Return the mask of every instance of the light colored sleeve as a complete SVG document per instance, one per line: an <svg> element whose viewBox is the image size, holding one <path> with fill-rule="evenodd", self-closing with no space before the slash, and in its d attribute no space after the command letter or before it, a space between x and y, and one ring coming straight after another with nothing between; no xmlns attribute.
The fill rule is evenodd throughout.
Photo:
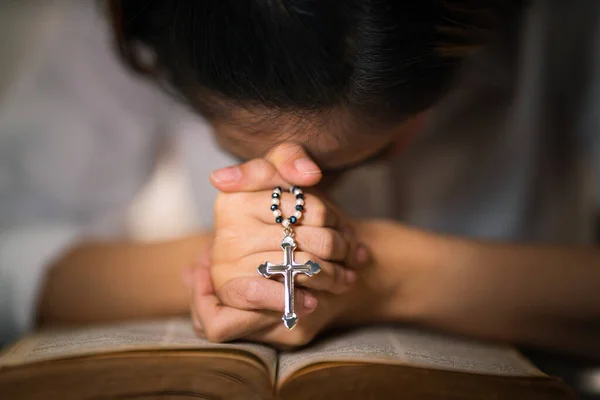
<svg viewBox="0 0 600 400"><path fill-rule="evenodd" d="M3 229L0 236L0 343L14 339L20 334L29 330L34 324L36 303L47 267L61 251L75 241L78 235L78 230L76 226L50 224L46 226L24 227L12 229Z"/></svg>
<svg viewBox="0 0 600 400"><path fill-rule="evenodd" d="M20 3L10 2L0 4L0 52L5 56L0 58L0 151L3 157L0 161L0 345L12 339L32 326L37 295L40 289L40 281L50 260L63 248L73 241L77 235L77 227L65 223L62 227L47 220L44 225L18 226L19 198L28 196L24 193L20 193L14 182L21 165L12 163L15 159L6 157L6 153L19 150L11 145L12 137L18 124L11 115L11 96L20 83L19 76L26 75L25 69L36 67L35 59L38 55L43 42L44 32L52 32L53 14L50 9L29 1L24 1ZM22 182L22 189L27 183Z"/></svg>
<svg viewBox="0 0 600 400"><path fill-rule="evenodd" d="M27 0L0 5L0 54L11 54L12 63L0 56L0 171L0 345L12 341L34 328L38 302L49 267L71 247L84 238L115 238L126 234L126 215L129 204L151 174L162 139L161 110L165 104L159 90L129 74L114 56L106 26L93 0L43 2ZM3 17L12 22L2 24Z"/></svg>

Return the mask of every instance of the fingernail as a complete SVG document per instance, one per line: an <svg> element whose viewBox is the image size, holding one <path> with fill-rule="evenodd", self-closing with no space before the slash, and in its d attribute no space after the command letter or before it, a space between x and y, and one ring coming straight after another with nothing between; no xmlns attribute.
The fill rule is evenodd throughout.
<svg viewBox="0 0 600 400"><path fill-rule="evenodd" d="M312 310L316 309L318 301L317 300L313 295L306 293L304 295L304 307L308 310Z"/></svg>
<svg viewBox="0 0 600 400"><path fill-rule="evenodd" d="M364 246L359 244L356 250L355 257L356 261L360 264L364 264L368 262L370 258L368 249Z"/></svg>
<svg viewBox="0 0 600 400"><path fill-rule="evenodd" d="M310 159L306 158L300 158L300 159L295 160L294 165L297 171L304 174L320 174L321 172L320 168L312 161Z"/></svg>
<svg viewBox="0 0 600 400"><path fill-rule="evenodd" d="M231 183L240 180L242 177L242 173L241 169L237 166L231 166L233 167L228 167L217 170L212 172L212 176L215 181L219 183Z"/></svg>
<svg viewBox="0 0 600 400"><path fill-rule="evenodd" d="M356 280L356 272L355 272L351 270L346 270L345 273L345 279L346 283L351 284L355 282Z"/></svg>

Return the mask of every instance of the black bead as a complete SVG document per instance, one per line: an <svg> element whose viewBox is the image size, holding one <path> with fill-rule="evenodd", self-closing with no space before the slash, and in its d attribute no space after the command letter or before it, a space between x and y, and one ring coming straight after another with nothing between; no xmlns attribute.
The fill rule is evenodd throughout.
<svg viewBox="0 0 600 400"><path fill-rule="evenodd" d="M281 223L283 221L283 217L282 216L278 216L277 218L276 216L275 222L277 223Z"/></svg>
<svg viewBox="0 0 600 400"><path fill-rule="evenodd" d="M275 190L279 190L281 193L283 191L281 187L279 186L278 185L275 189Z"/></svg>
<svg viewBox="0 0 600 400"><path fill-rule="evenodd" d="M272 198L280 198L280 194L278 193L273 193L272 196Z"/></svg>
<svg viewBox="0 0 600 400"><path fill-rule="evenodd" d="M304 199L304 194L302 193L300 193L296 195L296 199Z"/></svg>
<svg viewBox="0 0 600 400"><path fill-rule="evenodd" d="M295 209L298 211L303 211L304 207L301 205L296 205Z"/></svg>
<svg viewBox="0 0 600 400"><path fill-rule="evenodd" d="M291 186L290 193L291 193L293 194L298 187L297 186L293 186L292 188Z"/></svg>
<svg viewBox="0 0 600 400"><path fill-rule="evenodd" d="M291 216L289 219L289 220L291 224L295 224L297 222L297 218L295 216Z"/></svg>
<svg viewBox="0 0 600 400"><path fill-rule="evenodd" d="M278 209L278 205L274 204L272 204L270 208L272 212L273 211L274 211Z"/></svg>

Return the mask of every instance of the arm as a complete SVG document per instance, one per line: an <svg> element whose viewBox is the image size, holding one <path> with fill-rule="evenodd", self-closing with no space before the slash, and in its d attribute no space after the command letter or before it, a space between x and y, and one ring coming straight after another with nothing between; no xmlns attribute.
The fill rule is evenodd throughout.
<svg viewBox="0 0 600 400"><path fill-rule="evenodd" d="M600 358L600 344L597 339L600 329L600 299L598 292L600 285L600 250L593 247L530 246L472 241L435 235L406 228L396 223L375 222L364 224L362 228L363 240L370 245L377 261L378 275L388 277L387 293L394 293L384 300L384 319L410 321L462 334L488 339L505 341ZM370 284L385 285L383 281Z"/></svg>
<svg viewBox="0 0 600 400"><path fill-rule="evenodd" d="M63 323L85 323L136 318L143 318L185 314L189 308L189 295L181 281L181 271L192 264L207 247L211 238L211 234L200 234L173 241L153 244L119 243L86 243L75 246L61 258L53 264L47 276L38 309L38 319L40 323L47 325Z"/></svg>
<svg viewBox="0 0 600 400"><path fill-rule="evenodd" d="M129 317L133 318L161 315L182 309L184 289L179 286L179 268L186 262L195 258L203 241L196 237L163 244L139 245L128 243L80 243L89 234L109 235L120 231L120 217L124 216L130 200L141 189L152 172L156 155L162 143L164 122L167 117L161 98L155 91L130 78L113 57L102 25L69 18L71 5L45 7L32 14L30 7L20 7L15 4L12 8L26 19L0 27L5 37L17 37L23 39L19 46L18 59L10 59L20 68L0 68L0 235L0 345L13 340L33 328L37 318L45 324L90 322ZM95 22L98 15L84 6L77 15ZM86 29L85 41L75 34L82 26Z"/></svg>

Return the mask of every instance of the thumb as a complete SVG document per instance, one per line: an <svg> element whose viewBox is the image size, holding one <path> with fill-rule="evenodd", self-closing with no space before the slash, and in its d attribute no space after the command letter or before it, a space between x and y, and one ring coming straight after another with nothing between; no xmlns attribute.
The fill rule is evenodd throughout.
<svg viewBox="0 0 600 400"><path fill-rule="evenodd" d="M217 189L223 192L243 192L267 190L277 186L283 186L292 185L308 187L313 186L321 180L322 176L321 170L310 158L301 145L290 143L285 143L277 146L266 154L263 159L253 159L241 165L229 167L214 171L211 175L210 180Z"/></svg>
<svg viewBox="0 0 600 400"><path fill-rule="evenodd" d="M322 174L321 170L305 151L304 147L299 144L293 143L282 143L277 146L268 153L265 158L272 164L280 176L290 184L293 185L309 187L315 185L321 180Z"/></svg>

